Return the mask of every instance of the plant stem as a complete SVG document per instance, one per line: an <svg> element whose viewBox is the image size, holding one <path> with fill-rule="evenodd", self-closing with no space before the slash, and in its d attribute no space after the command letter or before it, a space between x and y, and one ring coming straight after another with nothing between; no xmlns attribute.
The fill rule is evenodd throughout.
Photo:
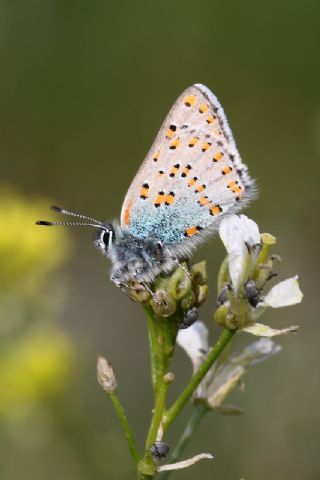
<svg viewBox="0 0 320 480"><path fill-rule="evenodd" d="M150 345L152 381L154 396L154 405L153 414L147 436L144 456L138 467L138 478L151 478L156 472L157 466L151 453L150 448L156 440L159 429L162 421L167 395L169 385L173 379L173 375L168 373L168 370L174 349L178 329L177 325L178 321L175 315L165 318L157 317L154 313L151 307L145 308L149 333Z"/></svg>
<svg viewBox="0 0 320 480"><path fill-rule="evenodd" d="M136 443L134 438L122 405L115 391L112 393L108 393L120 422L131 454L136 463L137 463L141 460L141 456L137 448Z"/></svg>
<svg viewBox="0 0 320 480"><path fill-rule="evenodd" d="M195 404L194 411L187 424L184 431L181 436L178 442L171 455L170 459L170 463L174 463L180 459L182 454L193 435L194 432L198 426L205 413L210 410L206 403L203 402ZM171 472L169 471L161 472L157 478L160 480L166 480Z"/></svg>
<svg viewBox="0 0 320 480"><path fill-rule="evenodd" d="M217 342L211 350L202 364L194 375L185 389L168 411L164 414L163 421L164 432L166 432L169 426L180 412L184 406L191 397L193 393L205 376L208 371L230 341L233 337L236 331L234 330L224 329L219 338Z"/></svg>
<svg viewBox="0 0 320 480"><path fill-rule="evenodd" d="M165 401L166 401L169 384L163 380L159 386L157 393L157 398L152 419L149 430L146 442L146 449L149 449L156 440L162 417L163 412L165 407Z"/></svg>
<svg viewBox="0 0 320 480"><path fill-rule="evenodd" d="M145 307L144 310L146 315L149 339L150 348L151 368L151 375L154 397L155 399L155 392L157 380L157 368L156 355L157 347L156 349L157 343L157 334L155 326L154 317L151 307Z"/></svg>

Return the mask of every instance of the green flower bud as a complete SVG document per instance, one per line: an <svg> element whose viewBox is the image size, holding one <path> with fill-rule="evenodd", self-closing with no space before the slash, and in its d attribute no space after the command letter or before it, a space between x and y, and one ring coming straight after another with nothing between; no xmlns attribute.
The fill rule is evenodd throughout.
<svg viewBox="0 0 320 480"><path fill-rule="evenodd" d="M184 297L181 301L181 307L185 312L185 310L189 310L192 306L194 306L196 302L196 298L195 293L191 290L186 297Z"/></svg>
<svg viewBox="0 0 320 480"><path fill-rule="evenodd" d="M203 304L207 297L208 291L208 285L196 285L194 289L195 293L196 300L196 304L197 306L201 306Z"/></svg>
<svg viewBox="0 0 320 480"><path fill-rule="evenodd" d="M130 290L130 298L134 301L143 305L146 305L150 300L151 296L149 292L141 285L135 282Z"/></svg>
<svg viewBox="0 0 320 480"><path fill-rule="evenodd" d="M228 329L233 330L238 328L238 324L236 316L234 315L230 309L230 305L229 302L222 305L216 310L214 314L214 318L216 322L218 325Z"/></svg>
<svg viewBox="0 0 320 480"><path fill-rule="evenodd" d="M202 261L193 265L191 268L192 279L194 283L200 285L204 285L207 283L208 279L206 268L206 261Z"/></svg>
<svg viewBox="0 0 320 480"><path fill-rule="evenodd" d="M178 268L174 272L169 279L168 286L168 290L172 296L176 300L180 300L188 295L191 290L192 285L191 280L187 274L180 268Z"/></svg>
<svg viewBox="0 0 320 480"><path fill-rule="evenodd" d="M155 291L154 298L150 299L150 304L155 314L159 317L168 317L174 314L176 310L177 306L175 300L166 290L158 289Z"/></svg>

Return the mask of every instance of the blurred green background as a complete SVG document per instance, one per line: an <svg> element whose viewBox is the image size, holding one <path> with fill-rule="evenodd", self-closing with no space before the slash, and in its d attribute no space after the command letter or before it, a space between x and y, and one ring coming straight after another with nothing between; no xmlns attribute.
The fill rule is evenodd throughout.
<svg viewBox="0 0 320 480"><path fill-rule="evenodd" d="M280 339L282 353L249 372L244 393L237 393L231 399L247 411L243 417L206 416L185 456L211 450L216 459L172 476L177 479L207 478L240 479L318 479L320 475L319 454L319 382L318 249L320 231L318 217L320 132L319 77L319 0L247 1L182 0L170 1L93 1L4 0L0 1L0 165L0 334L1 344L0 367L0 475L3 480L78 479L128 480L135 476L122 435L110 405L95 379L96 354L103 353L113 362L119 382L119 392L141 447L150 416L151 400L146 329L141 310L109 282L106 261L91 246L91 234L84 229L71 232L41 229L32 223L39 218L53 218L46 206L54 203L104 220L118 217L124 195L137 168L147 152L168 109L184 88L196 82L206 83L223 103L242 157L259 184L260 196L246 213L257 221L261 230L278 236L277 252L284 260L278 269L280 280L299 272L304 298L302 305L269 313L264 321L277 328L300 323L300 334ZM219 332L212 319L217 269L224 255L220 240L214 239L198 251L196 259L208 259L211 295L200 315L211 328L212 338ZM177 378L172 390L173 397L186 383L191 368L183 353L178 350L173 367ZM189 405L167 440L173 446L191 411Z"/></svg>

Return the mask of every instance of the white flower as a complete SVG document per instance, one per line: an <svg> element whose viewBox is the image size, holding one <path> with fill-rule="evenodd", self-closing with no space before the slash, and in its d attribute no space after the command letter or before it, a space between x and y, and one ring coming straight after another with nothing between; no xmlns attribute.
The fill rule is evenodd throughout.
<svg viewBox="0 0 320 480"><path fill-rule="evenodd" d="M211 408L218 408L230 392L237 386L249 367L279 352L282 348L269 339L261 339L244 348L240 352L233 355L224 363L220 366L213 366L197 389L195 397L205 399ZM207 329L203 322L197 321L187 329L179 331L177 339L178 344L183 348L192 361L194 371L198 369L205 356L204 351L208 351L207 346ZM201 362L199 362L201 356Z"/></svg>
<svg viewBox="0 0 320 480"><path fill-rule="evenodd" d="M294 333L298 331L299 327L297 326L292 326L287 328L281 329L274 329L266 325L255 322L253 325L243 328L242 330L253 335L261 337L272 337L286 334L290 333Z"/></svg>
<svg viewBox="0 0 320 480"><path fill-rule="evenodd" d="M220 225L220 236L226 248L228 255L228 260L229 272L235 298L246 281L252 277L254 271L260 265L257 265L258 258L261 248L255 247L261 243L268 246L275 243L276 239L268 234L264 234L260 235L258 226L255 222L244 215L232 215L223 219ZM293 305L301 302L303 295L299 287L297 275L279 283L272 288L265 296L261 296L259 303L255 307L249 307L248 313L253 322L264 312L267 307L278 308ZM272 329L261 324L253 323L252 325L246 326L243 330L254 335L267 337L284 334L298 330L296 326L280 330ZM266 278L260 285L264 285ZM272 260L269 260L272 266Z"/></svg>
<svg viewBox="0 0 320 480"><path fill-rule="evenodd" d="M177 338L177 342L185 351L192 361L194 373L198 369L209 349L208 338L208 330L206 326L202 321L198 320L192 324L189 328L179 330Z"/></svg>
<svg viewBox="0 0 320 480"><path fill-rule="evenodd" d="M208 330L206 326L202 321L198 320L192 324L189 328L185 329L180 329L177 336L177 342L181 348L182 347L189 357L192 363L193 367L193 374L197 371L203 361L209 350L208 337ZM197 390L196 396L198 397L203 395L204 381L199 386Z"/></svg>
<svg viewBox="0 0 320 480"><path fill-rule="evenodd" d="M302 302L303 295L299 287L298 278L297 275L293 277L283 281L274 286L268 293L267 295L261 298L261 301L258 305L258 307L268 306L273 308L277 308L289 306Z"/></svg>
<svg viewBox="0 0 320 480"><path fill-rule="evenodd" d="M214 375L213 380L208 387L208 403L211 408L216 408L220 406L222 402L233 389L239 384L249 367L263 361L281 351L281 347L273 342L271 339L263 338L251 344L250 344L237 353L231 356L228 361L218 368Z"/></svg>
<svg viewBox="0 0 320 480"><path fill-rule="evenodd" d="M220 236L228 253L228 260L230 276L235 294L237 294L244 280L244 276L248 262L250 263L251 260L248 248L260 243L260 235L258 227L255 222L244 215L230 215L222 220L219 231Z"/></svg>

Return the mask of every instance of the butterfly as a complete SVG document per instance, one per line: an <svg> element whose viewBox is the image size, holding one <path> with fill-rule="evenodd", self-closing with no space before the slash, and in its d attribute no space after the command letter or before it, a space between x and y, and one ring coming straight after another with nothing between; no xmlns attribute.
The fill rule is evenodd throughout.
<svg viewBox="0 0 320 480"><path fill-rule="evenodd" d="M183 91L169 112L150 150L130 186L122 206L120 223L102 223L92 218L56 207L51 208L57 212L76 217L90 222L57 222L37 221L41 225L86 225L99 229L95 243L102 253L110 258L112 263L111 280L120 287L127 286L128 282L137 282L149 290L158 275L168 273L178 266L180 261L190 257L199 244L216 231L222 218L226 215L235 213L256 195L254 182L250 177L246 166L241 159L222 107L213 93L203 84L196 84Z"/></svg>

